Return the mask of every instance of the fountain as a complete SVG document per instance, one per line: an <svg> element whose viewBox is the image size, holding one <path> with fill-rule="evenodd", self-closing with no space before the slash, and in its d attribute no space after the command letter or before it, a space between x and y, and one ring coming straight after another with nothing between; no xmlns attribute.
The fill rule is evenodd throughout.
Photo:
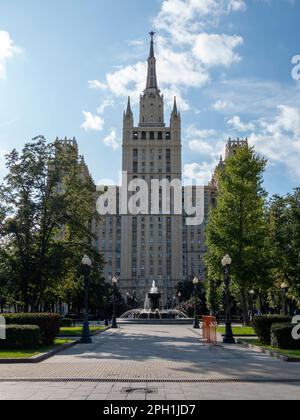
<svg viewBox="0 0 300 420"><path fill-rule="evenodd" d="M135 309L128 311L121 316L119 320L161 320L165 319L174 320L180 320L188 319L188 316L183 312L176 309L161 309L160 306L161 295L162 295L159 291L155 281L153 281L152 287L146 295L144 307L143 309Z"/></svg>

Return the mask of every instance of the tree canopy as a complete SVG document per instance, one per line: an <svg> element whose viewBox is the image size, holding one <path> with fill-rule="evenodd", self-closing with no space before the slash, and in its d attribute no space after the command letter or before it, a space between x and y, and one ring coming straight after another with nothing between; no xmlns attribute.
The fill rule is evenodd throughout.
<svg viewBox="0 0 300 420"><path fill-rule="evenodd" d="M14 150L6 157L6 165L8 173L0 187L0 233L1 237L0 258L0 285L2 284L2 296L21 305L25 311L64 297L75 285L82 256L87 253L94 259L94 265L101 276L102 260L94 246L93 224L97 218L95 210L95 187L83 161L78 158L78 152L74 146L60 142L48 143L44 137L38 137L26 144L21 153Z"/></svg>
<svg viewBox="0 0 300 420"><path fill-rule="evenodd" d="M224 255L229 254L232 259L231 275L233 282L232 286L238 290L243 311L245 322L248 322L247 292L254 287L260 287L261 283L267 281L267 241L266 194L262 186L264 173L267 161L257 155L252 147L247 146L237 149L235 154L228 157L224 168L220 169L217 174L218 184L218 190L217 205L211 212L206 232L206 242L208 249L206 259L208 275L210 286L214 287L222 281L223 276L221 262ZM215 294L212 287L211 295Z"/></svg>

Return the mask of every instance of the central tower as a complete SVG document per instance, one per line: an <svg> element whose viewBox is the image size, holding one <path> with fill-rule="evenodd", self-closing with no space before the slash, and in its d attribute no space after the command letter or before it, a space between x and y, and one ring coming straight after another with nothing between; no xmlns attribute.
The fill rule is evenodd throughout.
<svg viewBox="0 0 300 420"><path fill-rule="evenodd" d="M156 214L150 214L122 215L121 256L121 266L120 287L123 295L134 293L142 302L155 279L161 292L164 306L170 305L178 282L182 281L182 215L174 214L172 204L170 213L164 215L161 204L164 197L160 197L160 211ZM156 180L162 181L166 179L170 182L182 179L181 146L181 116L177 109L176 99L175 97L169 125L165 126L164 115L164 99L159 89L158 84L154 42L154 32L150 32L150 50L148 61L146 87L140 98L140 110L139 123L136 127L129 97L127 107L123 119L123 171L127 171L128 183L135 179L142 179L147 182L150 191L151 181Z"/></svg>
<svg viewBox="0 0 300 420"><path fill-rule="evenodd" d="M140 98L140 127L164 127L164 103L163 96L158 88L156 65L156 60L154 52L154 32L150 32L151 39L150 50L148 61L148 66L147 81L146 88L143 94Z"/></svg>

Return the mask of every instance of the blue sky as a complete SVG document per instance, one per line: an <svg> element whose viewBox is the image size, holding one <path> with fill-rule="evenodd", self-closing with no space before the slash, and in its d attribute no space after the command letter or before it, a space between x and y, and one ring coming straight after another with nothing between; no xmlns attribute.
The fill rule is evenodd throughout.
<svg viewBox="0 0 300 420"><path fill-rule="evenodd" d="M50 141L58 137L76 137L95 181L106 179L118 180L121 161L122 112L129 94L132 98L136 121L138 117L138 94L144 89L149 42L148 31L153 28L157 32L156 43L159 83L165 95L167 122L173 95L177 96L183 119L183 156L185 177L189 179L196 177L199 182L207 182L228 137L248 137L251 144L269 160L264 186L271 193L285 194L300 185L300 81L292 77L292 58L300 55L299 29L300 1L296 0L55 0L50 2L33 0L0 0L0 175L6 174L2 155L15 147L20 149L24 142L41 133ZM295 68L294 75L300 74Z"/></svg>

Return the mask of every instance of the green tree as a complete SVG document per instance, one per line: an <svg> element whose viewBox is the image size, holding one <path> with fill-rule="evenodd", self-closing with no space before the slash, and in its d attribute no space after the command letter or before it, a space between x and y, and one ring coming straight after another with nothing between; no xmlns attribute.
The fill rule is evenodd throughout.
<svg viewBox="0 0 300 420"><path fill-rule="evenodd" d="M275 286L279 292L281 282L287 282L289 286L289 296L299 307L300 303L300 189L296 189L294 194L290 194L285 197L275 196L271 199L269 210L269 222L270 242L272 245L272 260L273 276L276 281Z"/></svg>
<svg viewBox="0 0 300 420"><path fill-rule="evenodd" d="M14 286L15 299L23 303L23 310L28 311L30 307L37 311L42 304L47 306L47 302L54 299L58 286L70 273L74 275L84 253L89 253L100 265L99 256L93 246L94 237L92 231L92 222L95 218L95 187L86 170L84 163L78 160L77 151L75 147L57 142L48 144L44 137L38 137L26 145L21 154L14 150L6 157L8 174L0 187L0 199L1 203L0 220L1 248L1 270Z"/></svg>
<svg viewBox="0 0 300 420"><path fill-rule="evenodd" d="M258 156L252 147L247 146L237 149L236 154L228 158L224 169L220 170L217 175L219 188L216 208L212 210L206 230L206 241L208 249L206 259L209 282L212 282L223 276L221 262L223 256L229 253L232 259L231 275L234 287L238 288L245 324L249 323L248 306L248 293L250 289L260 286L262 282L266 281L268 273L267 268L267 227L265 209L265 202L266 194L262 187L263 175L266 165L266 161Z"/></svg>

